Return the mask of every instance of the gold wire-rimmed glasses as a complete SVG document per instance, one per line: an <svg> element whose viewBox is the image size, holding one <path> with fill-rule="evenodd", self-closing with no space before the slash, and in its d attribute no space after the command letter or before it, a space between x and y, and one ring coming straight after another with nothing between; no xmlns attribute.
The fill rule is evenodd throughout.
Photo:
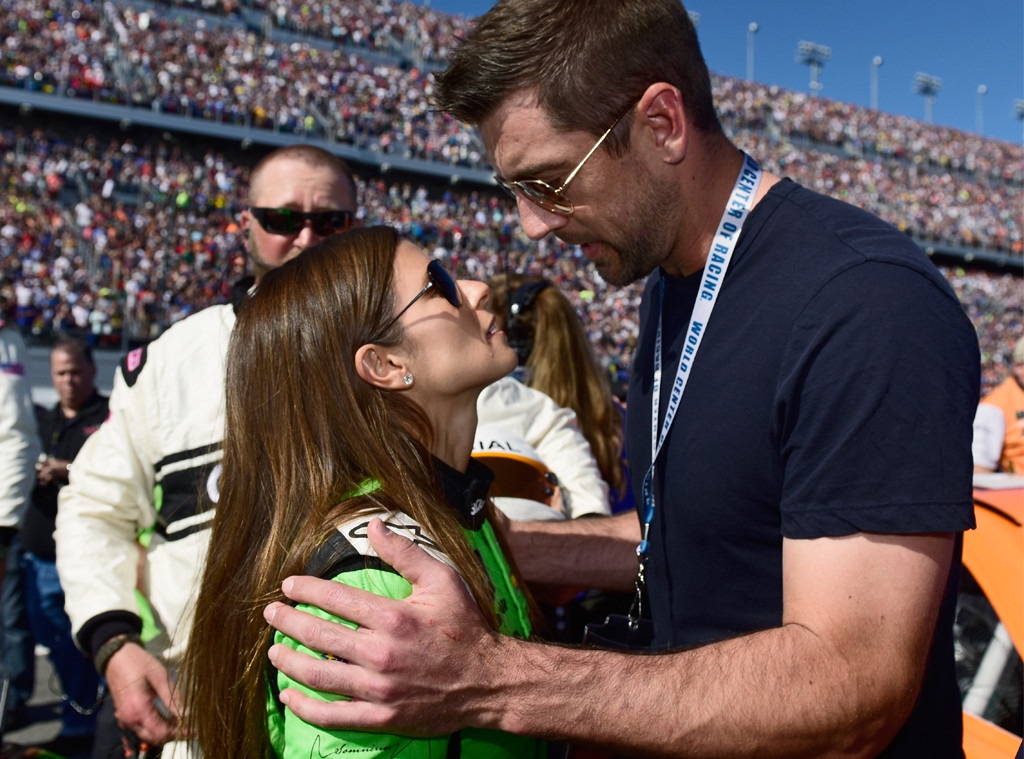
<svg viewBox="0 0 1024 759"><path fill-rule="evenodd" d="M574 211L573 203L563 194L565 190L589 159L637 102L633 101L623 113L619 115L562 183L558 188L554 187L543 180L537 179L508 180L498 175L494 176L495 181L514 198L522 197L549 212L569 217Z"/></svg>

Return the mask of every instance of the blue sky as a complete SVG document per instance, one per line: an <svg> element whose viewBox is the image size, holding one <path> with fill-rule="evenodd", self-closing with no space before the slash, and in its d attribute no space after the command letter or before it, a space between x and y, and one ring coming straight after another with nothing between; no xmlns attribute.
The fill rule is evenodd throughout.
<svg viewBox="0 0 1024 759"><path fill-rule="evenodd" d="M820 76L821 96L866 106L871 104L872 59L879 55L883 61L877 72L879 110L925 119L926 99L913 91L915 74L921 72L943 80L932 107L932 122L968 131L977 131L979 112L979 84L988 87L980 108L983 135L1021 144L1023 124L1014 116L1015 101L1024 99L1024 2L1020 0L986 0L973 4L943 0L861 0L857 3L815 0L690 0L686 8L699 14L698 34L711 71L728 76L746 77L749 23L756 22L759 28L754 37L754 80L809 92L810 69L795 62L798 43L804 40L831 47L831 59L825 63ZM493 5L493 0L414 0L447 12L477 16ZM586 0L579 0L581 10L586 9Z"/></svg>

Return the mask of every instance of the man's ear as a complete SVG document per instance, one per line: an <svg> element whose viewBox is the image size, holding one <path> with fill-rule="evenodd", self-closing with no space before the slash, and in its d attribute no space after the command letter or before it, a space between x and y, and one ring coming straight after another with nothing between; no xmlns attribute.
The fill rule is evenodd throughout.
<svg viewBox="0 0 1024 759"><path fill-rule="evenodd" d="M407 371L403 362L384 348L374 344L368 344L360 347L357 351L354 358L356 371L362 380L375 387L391 390L403 390L408 388L403 379Z"/></svg>
<svg viewBox="0 0 1024 759"><path fill-rule="evenodd" d="M254 222L252 215L248 209L243 209L239 215L239 225L242 238L247 248L251 234L251 226Z"/></svg>
<svg viewBox="0 0 1024 759"><path fill-rule="evenodd" d="M659 82L649 86L639 102L639 113L643 118L665 163L679 163L685 158L689 133L686 110L686 105L678 88L666 83Z"/></svg>

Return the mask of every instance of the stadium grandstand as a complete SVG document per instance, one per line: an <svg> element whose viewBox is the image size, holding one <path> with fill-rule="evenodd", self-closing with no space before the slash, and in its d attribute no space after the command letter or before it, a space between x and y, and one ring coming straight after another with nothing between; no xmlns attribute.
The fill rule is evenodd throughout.
<svg viewBox="0 0 1024 759"><path fill-rule="evenodd" d="M473 132L430 108L431 76L468 22L412 3L369 0L312 4L295 0L200 0L168 4L139 0L0 0L4 58L0 76L0 176L6 197L0 207L0 294L15 307L15 319L29 340L47 342L60 332L82 331L96 344L118 349L153 338L177 319L227 297L231 281L247 267L236 221L247 191L248 169L266 149L294 142L316 142L347 159L359 173L362 223L392 223L465 276L484 279L507 268L541 274L556 281L574 302L610 372L628 372L641 288L608 288L580 252L553 239L531 242L520 229L514 203L494 185L481 142ZM719 114L726 131L770 170L874 212L917 240L951 281L977 327L984 354L985 389L1005 377L1014 341L1023 332L1024 156L1022 146L737 78L714 77Z"/></svg>

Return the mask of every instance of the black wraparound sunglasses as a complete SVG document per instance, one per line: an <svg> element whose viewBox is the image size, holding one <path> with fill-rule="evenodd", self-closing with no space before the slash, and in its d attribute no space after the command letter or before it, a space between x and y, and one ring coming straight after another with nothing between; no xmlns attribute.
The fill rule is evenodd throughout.
<svg viewBox="0 0 1024 759"><path fill-rule="evenodd" d="M441 295L455 308L459 308L462 302L458 288L454 279L438 260L431 260L427 266L427 274L428 282L407 305L400 310L380 331L380 335L385 334L401 317L407 310L432 289L436 288Z"/></svg>
<svg viewBox="0 0 1024 759"><path fill-rule="evenodd" d="M285 208L251 207L250 212L264 230L271 234L284 235L294 235L299 234L308 221L314 233L321 237L345 231L352 225L353 213L346 210L330 210L306 212Z"/></svg>

